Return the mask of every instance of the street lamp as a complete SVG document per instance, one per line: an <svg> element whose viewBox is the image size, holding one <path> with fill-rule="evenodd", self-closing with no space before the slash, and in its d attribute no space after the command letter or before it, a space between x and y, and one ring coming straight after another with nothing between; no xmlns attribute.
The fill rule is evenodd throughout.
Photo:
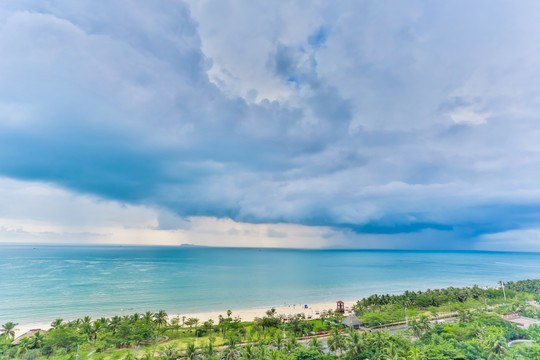
<svg viewBox="0 0 540 360"><path fill-rule="evenodd" d="M198 344L198 330L196 330L196 340L195 345L197 348Z"/></svg>

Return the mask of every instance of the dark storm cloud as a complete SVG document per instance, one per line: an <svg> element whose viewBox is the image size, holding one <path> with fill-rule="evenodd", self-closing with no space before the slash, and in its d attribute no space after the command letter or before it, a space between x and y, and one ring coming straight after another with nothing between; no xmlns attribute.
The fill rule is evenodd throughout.
<svg viewBox="0 0 540 360"><path fill-rule="evenodd" d="M194 15L187 4L171 1L154 4L143 2L75 2L7 1L0 13L0 155L0 174L12 178L49 182L78 192L130 203L168 209L179 215L225 217L252 223L279 222L327 226L360 234L411 234L437 230L460 245L486 234L538 227L538 134L538 84L540 80L537 23L533 3L469 2L434 3L426 2L341 2L332 8L314 4L284 12L281 4L261 11L259 2L246 6L237 27L219 25L231 19L206 7ZM228 71L228 79L211 79L208 72L232 58L244 71ZM244 92L227 85L235 79L240 85L250 82L243 75L257 73L270 80ZM228 44L210 55L203 52L204 42ZM174 219L160 219L160 226L167 229L185 226ZM274 98L257 98L265 93L278 93ZM237 34L248 32L256 42ZM231 3L230 15L237 14Z"/></svg>

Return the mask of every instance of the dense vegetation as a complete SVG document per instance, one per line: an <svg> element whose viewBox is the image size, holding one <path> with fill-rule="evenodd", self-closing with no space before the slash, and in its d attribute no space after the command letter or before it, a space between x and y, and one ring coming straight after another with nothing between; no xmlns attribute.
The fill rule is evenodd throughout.
<svg viewBox="0 0 540 360"><path fill-rule="evenodd" d="M344 329L342 314L329 312L315 320L307 320L299 316L284 321L278 317L274 309L268 311L266 316L253 322L243 322L229 311L215 323L211 321L200 323L199 319L180 317L169 318L165 311L92 320L88 317L68 322L58 319L51 324L52 329L45 333L37 333L13 343L15 323L9 321L0 328L0 359L76 359L146 359L299 359L303 360L316 359L425 359L429 360L460 359L540 359L540 345L533 343L518 344L508 347L508 341L519 339L540 340L540 327L532 326L527 330L518 329L515 325L501 318L500 314L519 312L540 319L540 310L533 301L540 300L540 280L527 280L506 284L506 301L502 289L452 288L419 292L406 292L400 295L374 295L356 302L354 310L366 328L362 332ZM389 327L393 322L398 327Z"/></svg>
<svg viewBox="0 0 540 360"><path fill-rule="evenodd" d="M420 291L416 292L407 291L400 295L373 295L358 301L358 305L365 306L377 306L393 304L399 304L408 307L414 306L423 308L431 306L437 307L452 302L464 303L468 300L491 299L503 298L503 293L502 289L483 289L475 285L472 287L457 288L451 287L444 289L428 290L424 292ZM516 295L516 291L507 286L506 296L513 297Z"/></svg>
<svg viewBox="0 0 540 360"><path fill-rule="evenodd" d="M512 290L519 292L523 292L532 293L538 295L540 295L540 281L538 280L519 280L521 281L514 282L510 282L506 283L506 288Z"/></svg>

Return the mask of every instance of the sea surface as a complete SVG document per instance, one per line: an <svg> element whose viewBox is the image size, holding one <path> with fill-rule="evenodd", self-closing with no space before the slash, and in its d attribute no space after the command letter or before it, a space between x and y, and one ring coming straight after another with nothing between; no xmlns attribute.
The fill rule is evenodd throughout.
<svg viewBox="0 0 540 360"><path fill-rule="evenodd" d="M0 245L0 325L10 320L21 324L48 323L57 318L70 320L87 315L94 317L121 315L163 309L171 314L255 308L266 308L288 304L306 304L358 299L376 293L400 293L406 290L421 290L452 286L496 286L496 282L540 277L540 253L431 251L313 250L172 247Z"/></svg>

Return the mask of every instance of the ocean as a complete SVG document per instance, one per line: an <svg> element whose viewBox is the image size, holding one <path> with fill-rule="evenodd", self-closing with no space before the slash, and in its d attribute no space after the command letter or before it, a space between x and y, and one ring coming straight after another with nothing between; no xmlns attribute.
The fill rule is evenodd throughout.
<svg viewBox="0 0 540 360"><path fill-rule="evenodd" d="M0 325L10 320L20 324L48 323L57 318L69 320L88 315L95 317L131 314L137 312L164 310L171 314L255 308L266 308L288 304L306 304L358 299L376 293L400 293L406 290L422 290L452 286L496 286L496 282L540 277L540 253L449 251L298 250L278 249L177 247L0 245Z"/></svg>

